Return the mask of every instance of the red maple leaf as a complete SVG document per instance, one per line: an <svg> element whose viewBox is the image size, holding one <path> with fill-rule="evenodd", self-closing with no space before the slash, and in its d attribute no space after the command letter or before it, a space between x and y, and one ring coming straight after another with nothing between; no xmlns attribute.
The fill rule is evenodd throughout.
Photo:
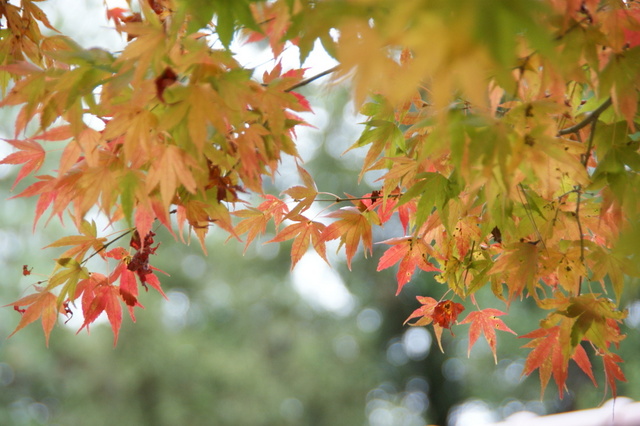
<svg viewBox="0 0 640 426"><path fill-rule="evenodd" d="M433 319L434 323L439 325L444 328L450 328L453 322L455 322L459 314L465 309L463 305L457 303L450 300L445 300L438 303L435 307L433 311Z"/></svg>
<svg viewBox="0 0 640 426"><path fill-rule="evenodd" d="M482 333L489 344L493 354L495 363L497 364L496 346L496 335L495 330L499 330L513 333L515 335L516 333L507 326L504 323L498 316L505 315L505 313L496 309L488 308L483 310L471 312L460 324L465 324L470 323L468 354L469 357L471 349L480 335Z"/></svg>
<svg viewBox="0 0 640 426"><path fill-rule="evenodd" d="M616 379L617 380L626 382L626 378L622 370L618 364L624 361L619 355L613 353L607 353L603 355L603 361L605 373L607 383L611 389L614 399L617 395Z"/></svg>
<svg viewBox="0 0 640 426"><path fill-rule="evenodd" d="M529 375L538 368L541 382L541 395L542 397L549 380L552 374L558 388L559 396L562 400L568 373L568 365L569 359L573 359L582 370L596 384L588 357L583 347L579 344L572 348L571 343L571 329L573 321L568 318L564 317L559 325L546 328L542 327L520 337L534 339L522 347L533 348L526 360L522 375Z"/></svg>
<svg viewBox="0 0 640 426"><path fill-rule="evenodd" d="M416 296L417 300L423 305L414 311L405 321L404 324L415 317L420 319L409 325L416 326L425 326L431 324L433 325L434 331L440 350L444 353L441 340L442 333L444 328L450 328L451 324L455 321L459 313L465 309L462 305L449 300L438 302L434 299L430 297Z"/></svg>
<svg viewBox="0 0 640 426"><path fill-rule="evenodd" d="M106 276L98 273L93 273L90 278L84 280L79 283L76 290L76 296L82 293L82 306L84 321L78 332L85 328L89 329L89 325L95 321L101 313L105 312L111 325L114 336L114 346L116 345L122 320L122 309L120 303L121 300L119 288L111 284Z"/></svg>
<svg viewBox="0 0 640 426"><path fill-rule="evenodd" d="M446 300L438 302L434 299L430 297L417 296L418 301L423 305L417 309L405 320L404 325L411 319L421 317L421 319L410 325L427 325L432 322L444 328L450 328L451 324L456 321L458 315L464 310L464 306L450 300Z"/></svg>

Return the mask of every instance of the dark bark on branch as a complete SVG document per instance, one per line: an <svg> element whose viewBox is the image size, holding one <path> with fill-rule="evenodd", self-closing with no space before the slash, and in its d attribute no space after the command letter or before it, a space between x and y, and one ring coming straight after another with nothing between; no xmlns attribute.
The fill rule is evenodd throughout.
<svg viewBox="0 0 640 426"><path fill-rule="evenodd" d="M337 65L332 68L331 68L313 76L301 81L298 83L284 90L285 92L289 92L309 84L314 81L318 79L334 72L339 68L339 65Z"/></svg>
<svg viewBox="0 0 640 426"><path fill-rule="evenodd" d="M578 123L573 126L563 129L558 132L557 136L561 136L577 132L591 123L598 119L598 118L608 107L612 105L612 99L608 98L606 101L593 111L587 115L585 119Z"/></svg>

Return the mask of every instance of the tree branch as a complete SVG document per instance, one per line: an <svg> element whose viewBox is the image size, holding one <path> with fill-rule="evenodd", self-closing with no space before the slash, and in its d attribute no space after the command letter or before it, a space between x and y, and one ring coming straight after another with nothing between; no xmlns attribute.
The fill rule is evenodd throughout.
<svg viewBox="0 0 640 426"><path fill-rule="evenodd" d="M577 185L575 189L577 196L575 215L580 236L580 261L586 271L585 258L585 246L583 230L580 217L580 209L582 190L582 185ZM587 169L594 138L597 122L597 120L591 123L591 133L590 133L586 151L581 161L583 166ZM581 275L578 287L578 295L581 295L582 277Z"/></svg>
<svg viewBox="0 0 640 426"><path fill-rule="evenodd" d="M334 72L339 68L339 65L337 65L332 68L331 68L313 76L301 81L298 83L284 90L284 92L289 92L309 84L314 81L318 79Z"/></svg>
<svg viewBox="0 0 640 426"><path fill-rule="evenodd" d="M612 105L612 100L610 96L606 101L593 111L587 115L585 119L578 123L570 127L560 130L557 134L557 136L561 136L577 132L591 123L598 119L598 118L608 107Z"/></svg>
<svg viewBox="0 0 640 426"><path fill-rule="evenodd" d="M344 198L335 196L337 197L330 199L315 199L314 202L332 202L336 203L357 201L370 200L374 201L379 200L385 198L381 195L377 196L359 197ZM405 194L388 194L386 198L398 198ZM299 201L298 199L293 201Z"/></svg>

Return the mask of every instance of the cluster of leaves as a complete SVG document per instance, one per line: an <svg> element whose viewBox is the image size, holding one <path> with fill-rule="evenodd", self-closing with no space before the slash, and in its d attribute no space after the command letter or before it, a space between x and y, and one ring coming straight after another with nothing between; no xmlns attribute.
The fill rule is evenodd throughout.
<svg viewBox="0 0 640 426"><path fill-rule="evenodd" d="M349 265L359 249L372 254L373 230L398 216L404 234L381 242L390 246L379 260L378 271L398 264L397 293L410 281L417 268L438 273L436 279L448 287L452 299L417 298L422 305L408 319L418 326L432 324L439 342L443 329L453 327L465 306L453 300L470 301L476 308L458 324L469 324L469 350L483 333L496 357L496 330L514 333L499 317L506 312L477 304L475 293L485 288L509 306L514 299L529 297L548 314L538 328L520 337L531 339L524 374L539 370L543 391L552 375L562 396L571 359L593 380L589 350L602 359L607 384L616 395L616 380L625 380L614 348L624 337L619 326L626 314L620 307L626 277L638 275L639 202L640 134L636 132L640 60L640 9L636 2L531 0L486 2L475 0L425 2L304 0L205 2L147 0L107 14L129 44L118 54L98 49L84 49L63 35L42 36L38 27L52 27L31 0L23 0L19 6L0 5L0 15L8 22L0 46L0 80L6 93L0 106L21 106L11 144L18 150L0 163L22 165L15 183L42 168L50 141L66 141L56 172L39 176L16 197L38 196L35 222L49 209L52 216L69 216L82 235L63 238L52 246L73 246L59 258L46 286L12 304L27 307L17 329L41 317L47 339L59 312L65 313L81 297L85 328L105 310L117 338L122 306L137 307L137 280L161 290L149 264L155 220L182 240L186 226L202 243L213 224L249 244L274 224L274 243L292 240L292 268L310 248L326 260L326 242L338 239ZM319 218L308 213L313 203L327 194L319 191L310 173L297 166L302 183L278 195L264 194L262 180L275 174L284 153L297 159L294 126L306 124L295 112L310 111L309 103L293 90L307 83L303 68L284 72L278 59L288 44L296 44L304 61L317 39L340 64L334 75L353 79L355 101L367 119L363 133L350 149L367 149L361 173L383 171L379 189L363 196L335 196L330 212ZM276 65L260 79L235 61L229 46L240 33L250 42L268 40ZM126 222L134 234L129 248L104 249L112 243L84 219L95 205L113 223ZM109 275L88 271L83 264L96 253L119 262ZM259 193L265 200L255 207L238 208L244 193ZM101 129L88 127L82 119L89 114L104 123Z"/></svg>

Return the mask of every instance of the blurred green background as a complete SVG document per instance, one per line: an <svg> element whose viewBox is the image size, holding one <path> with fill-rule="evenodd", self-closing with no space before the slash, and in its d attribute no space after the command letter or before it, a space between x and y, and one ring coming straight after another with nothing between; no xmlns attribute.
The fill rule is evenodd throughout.
<svg viewBox="0 0 640 426"><path fill-rule="evenodd" d="M501 419L517 411L528 410L541 414L597 406L605 393L600 360L592 359L601 388L594 388L582 371L571 369L566 397L561 401L552 382L541 400L538 376L520 377L528 349L519 349L526 342L506 332L498 334L498 365L482 338L467 357L467 326L454 327L455 338L445 331L443 355L433 341L430 329L402 326L404 319L419 306L414 295L442 296L445 286L434 281L432 274L419 273L396 298L395 269L374 272L384 246L375 246L373 258L355 257L352 271L347 271L342 253L331 256L332 269L311 253L291 273L288 245L262 244L274 235L267 235L243 253L244 245L216 229L207 241L209 255L205 257L197 243L186 246L160 230L156 241L163 241L151 264L171 274L161 279L168 301L152 291L140 297L145 310L137 310L137 323L132 323L126 312L118 344L114 349L110 325L103 320L91 326L91 333L76 333L82 322L78 314L65 325L61 322L52 333L50 347L46 349L40 323L31 325L6 341L20 317L10 306L0 310L0 425L381 425L421 426L425 424L476 425ZM356 185L362 152L343 153L357 137L361 118L354 113L345 87L326 88L319 82L302 90L317 112L308 118L317 128L300 129L301 153L322 192L364 194L375 188L375 175ZM16 170L0 165L0 305L8 304L31 291L30 286L43 277L21 275L24 263L47 275L58 250L41 248L67 232L56 220L32 233L35 200L8 199ZM628 335L620 350L628 382L619 386L619 394L640 400L640 362L637 358L640 305L637 283L630 283L626 297L631 312L622 330ZM541 315L528 300L512 304L506 323L521 336L536 327ZM102 45L105 22L89 29L76 28L71 16L62 20L61 13L53 25L74 30L86 46ZM297 180L294 163L286 162L271 189L276 193ZM1 111L0 137L12 137L13 111ZM478 295L480 306L506 310L484 290ZM392 225L375 237L377 241L399 234L399 225ZM99 3L77 11L82 16L102 14ZM10 153L8 145L0 143L0 158ZM52 11L56 12L69 1L58 1Z"/></svg>

